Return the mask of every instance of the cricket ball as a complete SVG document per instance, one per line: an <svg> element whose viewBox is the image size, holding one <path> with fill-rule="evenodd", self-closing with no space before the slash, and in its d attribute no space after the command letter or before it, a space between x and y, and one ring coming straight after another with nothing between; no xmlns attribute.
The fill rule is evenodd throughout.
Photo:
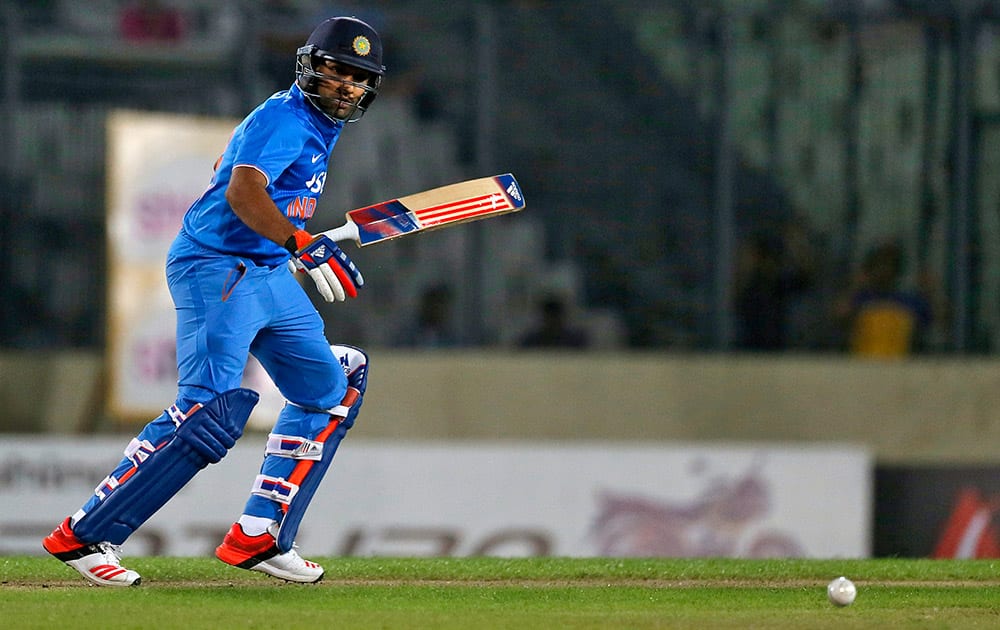
<svg viewBox="0 0 1000 630"><path fill-rule="evenodd" d="M855 585L852 581L843 576L837 578L830 582L827 588L828 599L833 604L840 607L849 606L854 602L857 592Z"/></svg>

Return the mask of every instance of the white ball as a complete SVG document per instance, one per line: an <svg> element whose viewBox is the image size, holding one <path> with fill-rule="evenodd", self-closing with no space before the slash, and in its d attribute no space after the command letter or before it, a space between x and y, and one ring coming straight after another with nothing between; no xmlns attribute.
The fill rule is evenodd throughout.
<svg viewBox="0 0 1000 630"><path fill-rule="evenodd" d="M852 604L856 597L857 591L853 582L845 577L839 577L829 583L827 590L829 601L837 606L848 606Z"/></svg>

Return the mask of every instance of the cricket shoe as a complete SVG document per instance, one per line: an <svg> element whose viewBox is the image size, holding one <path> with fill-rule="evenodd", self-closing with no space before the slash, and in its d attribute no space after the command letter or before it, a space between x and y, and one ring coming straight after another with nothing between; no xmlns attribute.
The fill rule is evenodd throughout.
<svg viewBox="0 0 1000 630"><path fill-rule="evenodd" d="M257 571L288 581L302 583L313 583L319 581L324 576L324 569L318 564L304 559L293 549L282 554L277 546L275 537L268 532L255 536L245 534L240 524L235 522L221 544L217 547L215 554L220 560L235 567Z"/></svg>
<svg viewBox="0 0 1000 630"><path fill-rule="evenodd" d="M77 539L70 526L70 519L68 518L42 540L42 547L52 555L78 571L87 581L100 586L138 586L141 581L140 574L121 566L119 546L106 542L86 544Z"/></svg>

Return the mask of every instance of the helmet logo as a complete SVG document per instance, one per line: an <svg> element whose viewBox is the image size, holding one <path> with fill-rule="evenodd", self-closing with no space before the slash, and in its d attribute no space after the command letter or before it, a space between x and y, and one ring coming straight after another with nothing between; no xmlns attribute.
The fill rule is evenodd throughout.
<svg viewBox="0 0 1000 630"><path fill-rule="evenodd" d="M367 56L371 51L371 44L368 38L360 34L359 36L355 37L352 43L353 52L360 56Z"/></svg>

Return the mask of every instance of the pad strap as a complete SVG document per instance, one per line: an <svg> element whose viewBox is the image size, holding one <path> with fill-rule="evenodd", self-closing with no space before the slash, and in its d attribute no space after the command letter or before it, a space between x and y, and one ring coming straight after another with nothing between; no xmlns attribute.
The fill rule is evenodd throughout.
<svg viewBox="0 0 1000 630"><path fill-rule="evenodd" d="M282 504L287 507L299 490L299 485L288 481L282 478L259 474L256 478L250 493L275 501Z"/></svg>
<svg viewBox="0 0 1000 630"><path fill-rule="evenodd" d="M196 403L186 412L181 411L179 407L176 404L172 405L166 410L169 418L173 421L175 427L179 427L186 419L203 407L202 403Z"/></svg>
<svg viewBox="0 0 1000 630"><path fill-rule="evenodd" d="M304 410L314 412L321 412L326 413L332 416L336 416L342 418L347 416L351 408L342 404L328 409L318 409L301 405L290 401L285 401L289 404Z"/></svg>
<svg viewBox="0 0 1000 630"><path fill-rule="evenodd" d="M296 436L281 435L272 433L268 437L266 448L266 454L300 460L306 460L319 461L322 457L323 443Z"/></svg>

